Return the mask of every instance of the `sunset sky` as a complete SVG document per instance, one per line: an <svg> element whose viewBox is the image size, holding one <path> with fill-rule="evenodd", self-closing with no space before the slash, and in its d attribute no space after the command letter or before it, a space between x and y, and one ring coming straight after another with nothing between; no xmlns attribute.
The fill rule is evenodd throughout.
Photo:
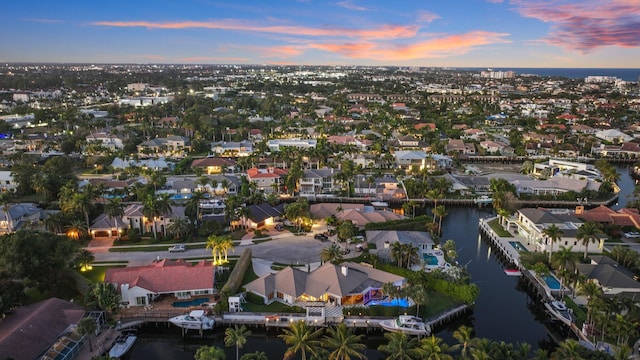
<svg viewBox="0 0 640 360"><path fill-rule="evenodd" d="M640 0L457 0L385 1L345 0L329 1L307 0L239 0L235 1L191 0L172 1L162 0L12 1L3 1L0 13L0 62L166 63L231 64L390 65L461 67L640 67Z"/></svg>

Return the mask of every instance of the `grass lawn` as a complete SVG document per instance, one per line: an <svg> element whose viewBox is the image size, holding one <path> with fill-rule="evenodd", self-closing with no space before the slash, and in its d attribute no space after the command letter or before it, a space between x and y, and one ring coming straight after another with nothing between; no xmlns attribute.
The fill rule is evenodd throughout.
<svg viewBox="0 0 640 360"><path fill-rule="evenodd" d="M126 267L126 264L121 265L105 266L100 266L95 263L91 270L80 272L81 275L93 283L103 282L104 280L107 269L114 268Z"/></svg>
<svg viewBox="0 0 640 360"><path fill-rule="evenodd" d="M125 246L114 246L109 248L109 252L136 252L140 251L151 252L158 252L162 251L167 252L171 244L176 243L173 241L164 245L160 244L156 244L148 245L141 242L135 245ZM205 245L199 244L186 244L186 249L201 249L205 248Z"/></svg>
<svg viewBox="0 0 640 360"><path fill-rule="evenodd" d="M446 296L436 292L430 291L428 294L428 300L425 304L420 306L420 316L425 319L436 316L441 313L445 311L455 307L461 304L461 303ZM412 307L414 314L416 309Z"/></svg>
<svg viewBox="0 0 640 360"><path fill-rule="evenodd" d="M496 234L500 237L514 237L500 225L498 219L491 220L493 221L488 222L489 225Z"/></svg>
<svg viewBox="0 0 640 360"><path fill-rule="evenodd" d="M250 302L245 302L242 306L245 311L252 312L258 312L287 313L304 313L307 311L299 307L289 306L276 301L269 305L263 304L258 304Z"/></svg>

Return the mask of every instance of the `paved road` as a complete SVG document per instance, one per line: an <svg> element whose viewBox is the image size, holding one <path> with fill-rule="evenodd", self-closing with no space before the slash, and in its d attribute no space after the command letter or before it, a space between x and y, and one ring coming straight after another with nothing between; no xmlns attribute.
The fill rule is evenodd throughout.
<svg viewBox="0 0 640 360"><path fill-rule="evenodd" d="M236 246L234 251L229 253L230 257L234 255L239 256L245 248L250 247L254 258L259 258L270 261L286 264L304 264L320 261L320 252L322 248L329 246L332 242L323 242L316 240L311 236L293 236L281 237L257 244ZM170 253L167 251L158 251L120 252L94 251L95 260L100 262L117 261L129 261L129 265L141 265L148 264L159 257L173 259L184 258L207 257L212 255L209 249L191 249L181 253ZM349 255L355 255L353 250Z"/></svg>

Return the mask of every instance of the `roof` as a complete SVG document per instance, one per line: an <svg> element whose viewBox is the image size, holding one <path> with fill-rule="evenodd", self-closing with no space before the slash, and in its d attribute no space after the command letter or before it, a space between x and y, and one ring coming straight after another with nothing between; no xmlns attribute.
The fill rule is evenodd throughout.
<svg viewBox="0 0 640 360"><path fill-rule="evenodd" d="M105 214L101 214L91 223L91 230L110 230L116 228L116 218L110 218ZM123 222L121 217L117 217L117 227L121 229L125 229L129 226Z"/></svg>
<svg viewBox="0 0 640 360"><path fill-rule="evenodd" d="M139 287L155 293L167 293L200 289L212 289L214 281L214 272L211 263L206 261L202 261L194 265L181 260L176 261L167 259L163 259L146 266L129 267L121 268L112 268L107 270L105 276L105 281L114 284L119 291L121 285L128 284L130 288L138 286Z"/></svg>
<svg viewBox="0 0 640 360"><path fill-rule="evenodd" d="M63 332L70 325L78 323L85 313L84 307L58 298L51 298L31 305L18 308L0 322L0 353L3 358L12 358L18 360L31 360L36 358L54 342Z"/></svg>
<svg viewBox="0 0 640 360"><path fill-rule="evenodd" d="M235 166L236 162L230 159L213 157L206 157L208 158L196 159L191 164L192 167L205 167L214 166L218 167L227 166Z"/></svg>
<svg viewBox="0 0 640 360"><path fill-rule="evenodd" d="M262 204L252 205L248 207L250 215L249 218L253 221L257 223L261 222L271 217L277 217L282 215L282 207L278 208L272 206L267 203L260 203Z"/></svg>
<svg viewBox="0 0 640 360"><path fill-rule="evenodd" d="M600 264L576 264L576 269L588 278L598 281L599 285L603 287L617 289L640 289L640 284L621 270L622 267L617 264L602 263Z"/></svg>
<svg viewBox="0 0 640 360"><path fill-rule="evenodd" d="M380 289L384 283L390 282L394 283L403 282L403 277L348 261L338 265L327 262L310 273L288 267L275 274L269 274L244 285L247 290L258 294L265 295L278 291L296 298L304 294L318 298L327 293L340 297L359 294L370 288ZM346 277L343 271L344 267L346 271Z"/></svg>
<svg viewBox="0 0 640 360"><path fill-rule="evenodd" d="M247 169L247 175L249 180L259 178L277 178L282 177L288 174L288 170L277 168L259 169L255 168Z"/></svg>
<svg viewBox="0 0 640 360"><path fill-rule="evenodd" d="M404 217L389 211L382 211L376 210L372 207L361 204L320 203L311 205L310 212L313 218L322 219L335 215L338 219L351 221L358 226L363 226L368 223L373 222L380 222L403 219ZM338 211L339 206L342 210Z"/></svg>
<svg viewBox="0 0 640 360"><path fill-rule="evenodd" d="M602 223L608 223L623 226L633 226L640 229L640 215L637 209L631 208L626 208L615 211L603 205L601 205L593 209L584 210L582 214L575 215L587 221L590 221Z"/></svg>

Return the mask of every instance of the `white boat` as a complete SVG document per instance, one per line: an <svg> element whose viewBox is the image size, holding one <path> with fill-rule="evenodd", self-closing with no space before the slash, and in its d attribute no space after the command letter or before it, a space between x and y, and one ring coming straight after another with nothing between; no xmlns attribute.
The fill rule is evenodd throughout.
<svg viewBox="0 0 640 360"><path fill-rule="evenodd" d="M558 320L562 322L567 325L571 325L573 322L573 317L571 312L562 301L553 300L555 301L547 302L544 305L548 313L549 313Z"/></svg>
<svg viewBox="0 0 640 360"><path fill-rule="evenodd" d="M398 318L394 319L380 321L380 325L384 330L392 332L400 332L404 333L408 335L419 335L417 336L428 335L430 332L430 327L424 324L420 318L414 316L408 315L400 315Z"/></svg>
<svg viewBox="0 0 640 360"><path fill-rule="evenodd" d="M215 321L212 317L207 316L204 310L193 310L187 314L173 317L168 321L179 327L187 329L208 330L212 329L214 325Z"/></svg>
<svg viewBox="0 0 640 360"><path fill-rule="evenodd" d="M123 333L116 339L114 343L109 352L109 358L120 358L124 356L131 348L137 339L137 336L133 333Z"/></svg>

